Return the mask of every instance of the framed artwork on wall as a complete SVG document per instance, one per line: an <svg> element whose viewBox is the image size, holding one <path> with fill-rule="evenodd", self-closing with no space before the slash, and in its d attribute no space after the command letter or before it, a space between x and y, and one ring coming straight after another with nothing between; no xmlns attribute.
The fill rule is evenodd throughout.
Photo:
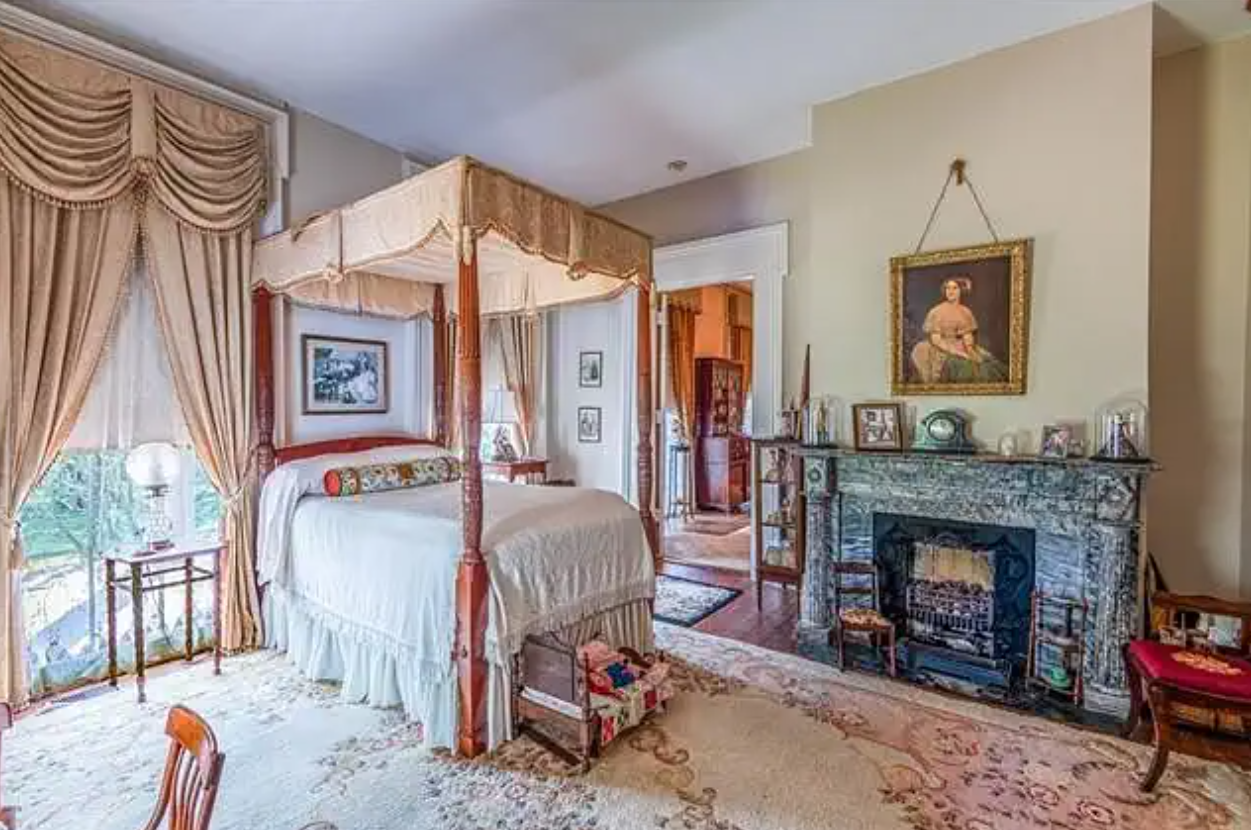
<svg viewBox="0 0 1251 830"><path fill-rule="evenodd" d="M904 416L902 403L864 403L853 405L854 448L859 451L901 451L904 447Z"/></svg>
<svg viewBox="0 0 1251 830"><path fill-rule="evenodd" d="M892 257L890 292L891 334L891 386L893 395L1018 395L1026 393L1029 327L1029 292L1032 240L1019 239L971 247Z"/></svg>
<svg viewBox="0 0 1251 830"><path fill-rule="evenodd" d="M583 443L600 443L602 438L602 408L593 406L584 406L578 408L578 442Z"/></svg>
<svg viewBox="0 0 1251 830"><path fill-rule="evenodd" d="M306 334L302 336L303 415L331 414L371 414L386 413L389 409L387 343L380 341Z"/></svg>
<svg viewBox="0 0 1251 830"><path fill-rule="evenodd" d="M579 387L603 387L603 351L582 351L579 356Z"/></svg>

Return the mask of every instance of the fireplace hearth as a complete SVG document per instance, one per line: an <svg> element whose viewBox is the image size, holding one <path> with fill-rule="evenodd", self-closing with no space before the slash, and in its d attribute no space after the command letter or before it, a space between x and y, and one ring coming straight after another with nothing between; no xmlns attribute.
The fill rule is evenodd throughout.
<svg viewBox="0 0 1251 830"><path fill-rule="evenodd" d="M808 535L801 600L800 648L817 659L833 659L822 649L833 621L835 579L830 564L835 561L873 563L877 567L883 613L895 623L903 674L922 681L952 679L952 687L1002 698L1005 689L1019 688L1028 664L1030 599L1034 591L1082 604L1088 611L1083 618L1082 698L1076 705L1093 716L1123 716L1129 705L1121 649L1140 629L1139 559L1141 554L1143 489L1155 466L1077 459L1059 461L979 455L947 455L917 452L869 453L830 447L803 447Z"/></svg>
<svg viewBox="0 0 1251 830"><path fill-rule="evenodd" d="M935 672L980 685L990 684L1010 690L1021 680L1027 658L1030 597L1034 581L1034 534L1032 530L934 519L878 512L873 517L874 558L881 587L882 612L897 625L903 671L923 677Z"/></svg>

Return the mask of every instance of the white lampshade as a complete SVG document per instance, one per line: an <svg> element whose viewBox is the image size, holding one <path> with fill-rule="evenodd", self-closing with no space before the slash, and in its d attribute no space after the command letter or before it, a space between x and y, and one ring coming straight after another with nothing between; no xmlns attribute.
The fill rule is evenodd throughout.
<svg viewBox="0 0 1251 830"><path fill-rule="evenodd" d="M180 453L174 445L164 442L153 442L139 445L130 451L126 460L126 472L136 486L146 488L167 487L173 484L179 474L180 464Z"/></svg>

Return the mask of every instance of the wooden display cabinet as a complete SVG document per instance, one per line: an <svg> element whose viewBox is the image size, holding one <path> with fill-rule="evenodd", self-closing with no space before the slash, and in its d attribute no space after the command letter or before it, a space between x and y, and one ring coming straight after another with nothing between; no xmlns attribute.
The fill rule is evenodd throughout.
<svg viewBox="0 0 1251 830"><path fill-rule="evenodd" d="M793 439L752 439L754 566L758 609L762 604L762 591L764 582L772 582L799 587L802 580L806 542L806 512L802 458L797 451L800 445Z"/></svg>
<svg viewBox="0 0 1251 830"><path fill-rule="evenodd" d="M744 400L743 368L739 363L719 358L698 358L696 362L696 435L695 462L696 504L701 509L719 510L729 513L739 510L748 499L748 482L750 458L749 440L741 435Z"/></svg>

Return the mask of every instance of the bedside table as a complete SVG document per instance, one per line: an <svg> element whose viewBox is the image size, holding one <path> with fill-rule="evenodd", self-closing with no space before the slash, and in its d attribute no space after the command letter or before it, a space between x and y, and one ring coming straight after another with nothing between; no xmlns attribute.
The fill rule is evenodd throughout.
<svg viewBox="0 0 1251 830"><path fill-rule="evenodd" d="M182 543L164 550L134 549L117 549L104 554L107 628L108 677L110 686L117 687L116 594L118 586L130 592L134 624L135 668L138 702L146 701L145 681L146 670L143 607L144 594L182 585L185 590L185 634L184 659L189 661L194 657L193 584L211 581L213 589L213 638L214 674L221 675L221 578L224 544L216 540ZM197 559L211 559L211 568L197 564ZM127 571L120 577L116 572L119 565ZM144 578L155 579L154 584L144 585Z"/></svg>
<svg viewBox="0 0 1251 830"><path fill-rule="evenodd" d="M521 476L526 483L535 483L536 478L541 482L545 482L547 477L547 460L538 458L525 458L514 461L482 461L483 473L490 473L504 477L511 483Z"/></svg>

